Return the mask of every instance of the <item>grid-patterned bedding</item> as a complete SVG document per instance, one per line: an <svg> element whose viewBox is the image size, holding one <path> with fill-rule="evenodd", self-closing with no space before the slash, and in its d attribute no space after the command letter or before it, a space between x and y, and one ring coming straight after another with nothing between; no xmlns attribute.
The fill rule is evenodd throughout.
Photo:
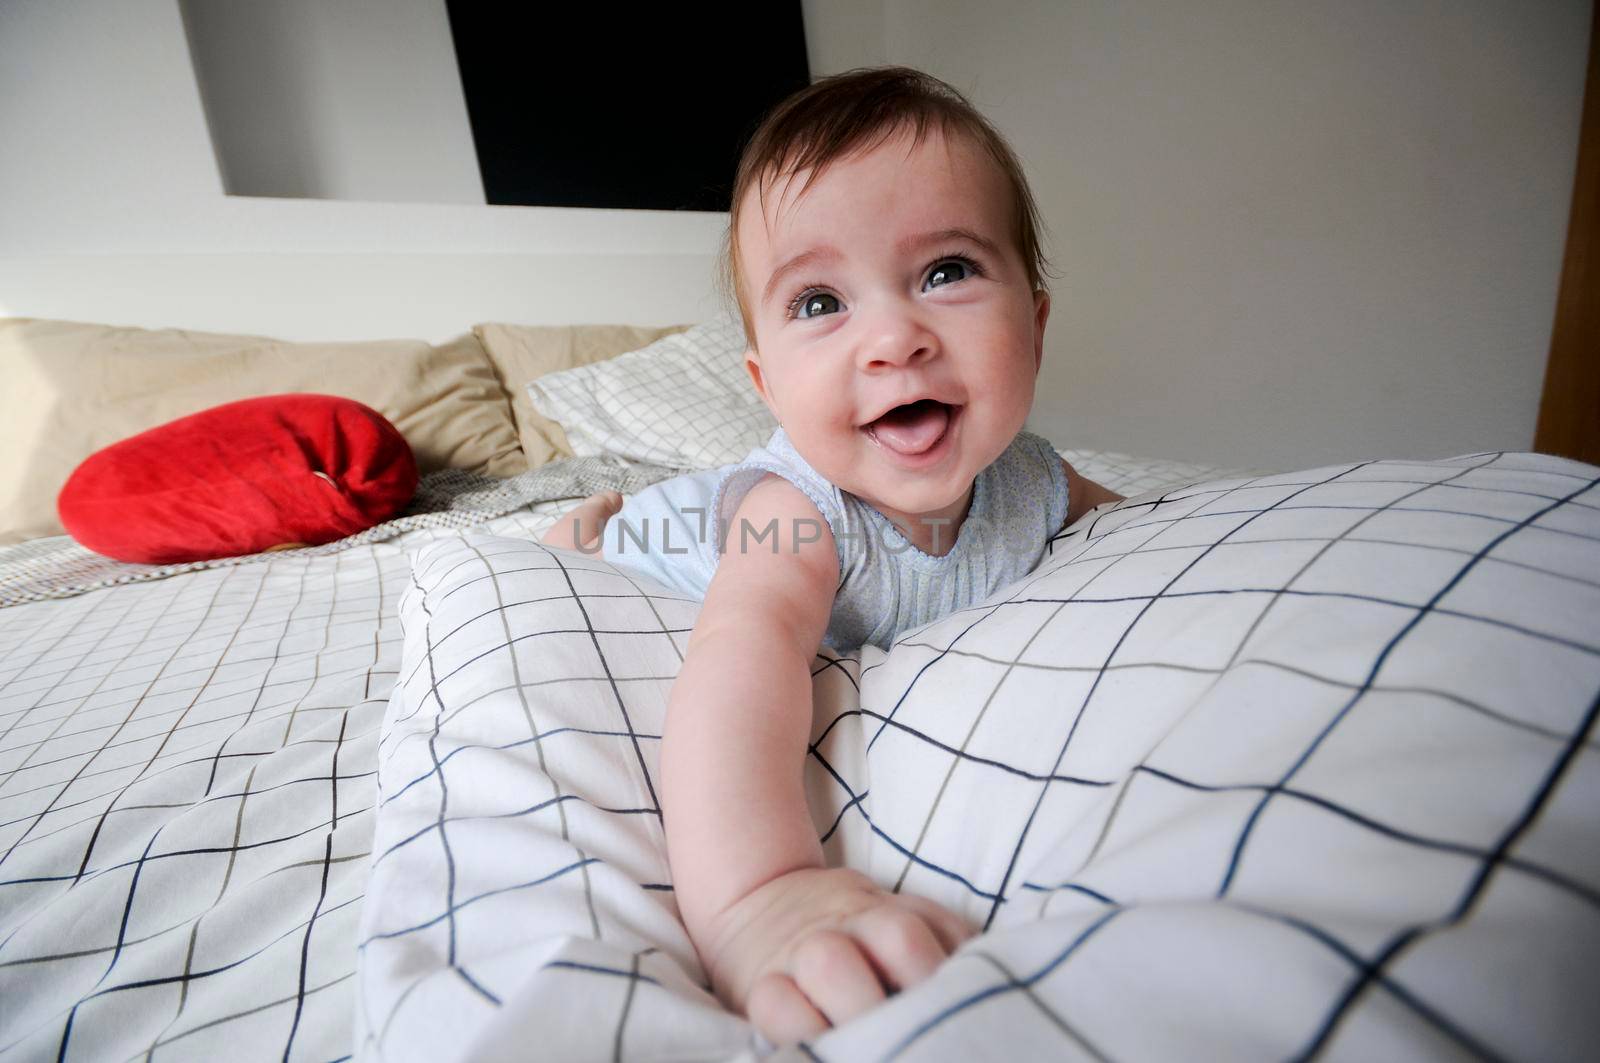
<svg viewBox="0 0 1600 1063"><path fill-rule="evenodd" d="M396 604L411 575L408 552L447 530L424 527L384 541L286 553L174 573L80 561L69 549L13 550L4 567L13 584L47 594L73 591L86 575L102 589L0 611L0 1059L194 1058L332 1060L350 1056L356 931L372 837L377 740L400 656ZM567 503L547 503L479 524L502 534L535 537Z"/></svg>
<svg viewBox="0 0 1600 1063"><path fill-rule="evenodd" d="M443 1031L448 1055L502 1044L518 1055L697 1057L746 1044L746 1028L699 997L692 955L671 914L648 793L661 705L674 663L657 612L686 631L693 608L631 589L618 599L557 584L558 598L604 619L626 609L652 618L656 656L642 657L644 637L607 634L534 659L545 670L613 667L603 683L529 671L519 681L557 726L595 726L529 745L522 708L505 718L465 704L381 726L402 662L398 601L427 599L408 553L431 541L462 550L468 541L437 529L320 556L290 554L0 609L0 1059L258 1058L316 1060L423 1053ZM1108 978L1089 962L1110 929L1186 910L1139 893L1139 850L1109 830L1097 853L1127 852L1121 879L1085 880L1074 864L1036 855L1064 829L1055 801L1079 788L985 746L990 731L946 735L982 702L973 691L914 679L923 668L1031 672L1043 642L1016 658L1013 627L1070 594L1057 584L1098 564L1161 563L1182 553L1138 544L1159 531L1172 546L1219 518L1184 510L1186 496L1124 509L1057 543L1055 555L995 615L955 617L912 636L892 655L818 665L818 750L809 776L831 853L978 915L990 904L996 930L922 993L809 1047L824 1059L878 1054L898 1036L907 1054L983 1053L1001 1022L1017 1055L1064 1046L1061 973ZM1547 459L1482 457L1451 465L1396 467L1396 479L1464 475L1435 506L1384 504L1357 535L1342 530L1335 547L1429 530L1373 525L1463 513L1433 552L1471 570L1515 573L1466 611L1496 619L1448 636L1434 675L1401 677L1416 694L1525 736L1551 787L1525 789L1528 825L1486 856L1478 838L1445 838L1492 873L1460 925L1417 934L1424 942L1517 932L1558 946L1511 981L1520 1018L1483 1020L1527 1036L1504 1054L1540 1055L1539 1031L1572 1032L1571 985L1539 980L1595 961L1596 832L1585 820L1595 798L1594 748L1580 706L1592 716L1597 530L1593 490L1551 507L1595 470ZM997 814L1014 807L984 793L985 830L963 830L960 813L981 803L957 790L938 801L894 786L932 752L970 770L1035 781L1048 797L1029 833ZM1123 781L1115 823L1175 844L1173 859L1195 849L1166 825L1206 818L1146 804L1145 789L1176 769L1150 758ZM1414 944L1406 943L1356 996L1350 1014L1383 1030L1383 1007L1415 1008ZM440 861L440 832L407 833L440 820L441 778L451 783L444 819L493 809L488 860ZM434 714L441 727L432 747L445 766L378 810L377 775L403 773L429 744L412 737ZM552 581L551 555L527 544L561 506L545 505L485 525L539 554L538 580ZM1103 675L1090 704L1142 676L1119 661L1106 668L1073 662L1056 679ZM559 822L585 849L578 867L535 887L523 874L563 853ZM1158 672L1221 688L1250 663L1219 672L1217 661L1175 661ZM1524 926L1484 917L1523 903L1507 889L1544 890L1546 922ZM1196 724L1144 715L1126 741L1151 746ZM1299 779L1263 791L1262 833L1285 806L1321 808L1293 792ZM1287 515L1291 524L1323 511L1363 519L1376 505L1359 491L1328 509ZM1009 832L1032 836L1007 886L997 874ZM561 779L562 798L532 813L502 802L549 787ZM1505 773L1510 754L1491 742L1473 764L1492 783ZM1284 610L1342 598L1314 586L1272 598ZM518 888L472 901L467 886L505 872ZM539 642L535 609L495 611ZM1512 533L1486 550L1463 529L1479 523ZM1452 779L1446 757L1415 784L1422 795ZM358 927L375 851L379 879L365 934ZM506 919L485 919L505 897L535 901ZM1089 456L1068 454L1085 473L1121 484ZM623 742L615 713L625 691L634 734ZM1248 511L1252 487L1214 484ZM1075 918L1085 943L1064 959L1060 953ZM457 905L440 904L446 874L458 875ZM511 744L486 767L471 746ZM1426 611L1429 624L1456 618L1447 601ZM1211 646L1181 624L1175 645ZM454 966L436 928L456 929ZM393 873L414 859L422 870L410 881ZM1380 875L1358 897L1385 896ZM410 949L399 962L376 941ZM1469 966L1488 950L1466 941ZM356 1014L373 1041L352 1038ZM1232 950L1250 934L1218 934ZM1295 525L1280 538L1317 536Z"/></svg>
<svg viewBox="0 0 1600 1063"><path fill-rule="evenodd" d="M182 566L119 565L55 538L0 549L0 700L0 1059L202 1058L331 1060L351 1054L356 928L371 845L379 728L399 662L398 600L412 579L408 551L464 525L535 539L569 500L607 486L629 492L665 473L658 467L575 458L505 482L443 473L426 478L410 515L329 547ZM1193 466L1110 457L1073 452L1114 483L1195 475Z"/></svg>
<svg viewBox="0 0 1600 1063"><path fill-rule="evenodd" d="M890 651L817 660L808 790L829 858L944 903L987 929L923 984L787 1055L809 1059L1584 1058L1600 1035L1592 994L1600 944L1600 764L1593 733L1600 697L1600 469L1532 455L1481 455L1440 462L1380 462L1208 482L1135 498L1074 526L1033 574L989 600L904 636ZM715 1008L673 907L654 776L666 697L698 606L588 558L472 533L421 550L401 609L406 645L382 740L374 867L362 923L357 1052L364 1058L746 1058L753 1050L748 1029Z"/></svg>

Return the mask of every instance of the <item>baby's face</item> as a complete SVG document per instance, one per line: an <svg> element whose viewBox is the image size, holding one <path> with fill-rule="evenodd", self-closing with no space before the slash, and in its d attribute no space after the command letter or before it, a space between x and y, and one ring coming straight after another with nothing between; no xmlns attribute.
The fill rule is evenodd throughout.
<svg viewBox="0 0 1600 1063"><path fill-rule="evenodd" d="M745 197L738 232L746 300L758 346L745 363L758 389L802 456L826 478L900 523L964 516L975 475L997 458L1021 428L1032 402L1049 305L1047 294L1031 291L1025 266L1012 240L1011 199L1003 176L980 149L932 129L918 146L904 133L865 153L837 161L800 197L807 171L781 179L767 189L764 210L753 188Z"/></svg>

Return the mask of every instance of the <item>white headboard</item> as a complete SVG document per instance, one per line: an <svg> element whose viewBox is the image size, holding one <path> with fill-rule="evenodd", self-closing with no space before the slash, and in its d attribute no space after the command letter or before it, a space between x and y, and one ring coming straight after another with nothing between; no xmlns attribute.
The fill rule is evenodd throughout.
<svg viewBox="0 0 1600 1063"><path fill-rule="evenodd" d="M483 321L541 324L603 323L657 325L697 321L714 314L721 304L713 289L714 255L320 254L256 254L82 255L0 260L0 316L44 317L101 323L268 335L289 340L448 339Z"/></svg>

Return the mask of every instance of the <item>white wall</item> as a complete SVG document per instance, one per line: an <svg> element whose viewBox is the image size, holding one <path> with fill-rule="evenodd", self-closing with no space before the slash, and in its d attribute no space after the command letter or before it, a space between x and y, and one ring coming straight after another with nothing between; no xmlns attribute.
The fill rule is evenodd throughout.
<svg viewBox="0 0 1600 1063"><path fill-rule="evenodd" d="M1553 311L1575 159L1589 13L1588 0L1211 0L1203 5L1146 0L859 0L805 0L813 74L887 60L921 66L967 90L1025 156L1049 226L1059 278L1034 424L1061 443L1226 463L1283 466L1388 454L1426 455L1530 445ZM669 322L703 317L715 305L710 278L724 215L246 198L224 195L175 0L6 0L0 13L0 312L262 332L298 338L409 335L443 338L476 320Z"/></svg>
<svg viewBox="0 0 1600 1063"><path fill-rule="evenodd" d="M180 7L225 188L230 194L355 200L485 204L485 199L446 8L441 0L180 0Z"/></svg>
<svg viewBox="0 0 1600 1063"><path fill-rule="evenodd" d="M1081 445L1234 464L1287 465L1391 454L1421 456L1531 446L1568 219L1588 40L1589 0L1206 0L1074 0L1070 2L934 0L809 0L810 20L837 19L849 35L812 42L813 75L882 60L925 68L969 93L1023 154L1048 226L1058 278L1034 423L1053 439Z"/></svg>

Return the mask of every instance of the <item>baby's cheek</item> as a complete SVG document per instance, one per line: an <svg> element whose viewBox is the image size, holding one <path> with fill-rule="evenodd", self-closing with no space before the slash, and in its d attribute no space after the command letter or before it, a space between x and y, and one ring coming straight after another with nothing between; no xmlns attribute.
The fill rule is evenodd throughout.
<svg viewBox="0 0 1600 1063"><path fill-rule="evenodd" d="M1036 382L1031 367L1023 367L1013 364L995 366L980 386L978 393L979 398L996 410L1009 413L1020 409L1026 411L1031 405L1035 392Z"/></svg>
<svg viewBox="0 0 1600 1063"><path fill-rule="evenodd" d="M1014 368L1012 384L1010 388L1014 403L1025 412L1031 405L1037 388L1037 376L1030 361L1025 364Z"/></svg>

